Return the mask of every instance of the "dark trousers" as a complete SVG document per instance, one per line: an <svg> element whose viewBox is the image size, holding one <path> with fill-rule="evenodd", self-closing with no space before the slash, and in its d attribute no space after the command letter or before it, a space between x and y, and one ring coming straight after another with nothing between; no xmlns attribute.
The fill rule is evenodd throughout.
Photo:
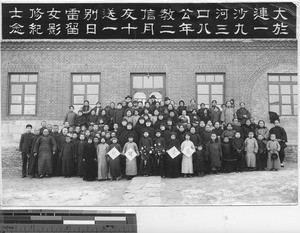
<svg viewBox="0 0 300 233"><path fill-rule="evenodd" d="M28 158L27 157L27 153L26 152L22 152L22 175L24 176L25 175L26 177L27 171L27 162Z"/></svg>
<svg viewBox="0 0 300 233"><path fill-rule="evenodd" d="M279 152L279 155L280 163L283 163L285 156L285 152L286 144L283 142L279 142L281 148Z"/></svg>
<svg viewBox="0 0 300 233"><path fill-rule="evenodd" d="M53 176L61 176L62 174L62 159L60 157L58 152L56 152L53 156Z"/></svg>

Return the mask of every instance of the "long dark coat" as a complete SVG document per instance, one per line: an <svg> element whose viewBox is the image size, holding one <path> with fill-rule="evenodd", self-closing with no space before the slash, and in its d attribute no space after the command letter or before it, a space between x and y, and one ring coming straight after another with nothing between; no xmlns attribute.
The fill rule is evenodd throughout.
<svg viewBox="0 0 300 233"><path fill-rule="evenodd" d="M206 152L209 158L210 162L210 167L219 168L221 167L222 152L221 145L218 139L217 139L214 141L210 140L207 144L206 149L207 152Z"/></svg>
<svg viewBox="0 0 300 233"><path fill-rule="evenodd" d="M112 178L116 178L121 176L121 164L120 155L113 160L108 154L107 157L108 155L109 171ZM109 147L108 152L115 147L120 153L122 153L122 149L120 145L121 144L116 143L112 143Z"/></svg>
<svg viewBox="0 0 300 233"><path fill-rule="evenodd" d="M234 158L238 159L237 160L237 164L236 164L238 169L244 169L246 165L245 161L244 146L244 140L241 138L234 138L231 140L233 152Z"/></svg>
<svg viewBox="0 0 300 233"><path fill-rule="evenodd" d="M65 176L69 176L73 175L73 169L74 165L73 164L75 153L75 147L73 143L71 142L69 143L65 143L62 148L61 152L62 164L62 174Z"/></svg>
<svg viewBox="0 0 300 233"><path fill-rule="evenodd" d="M87 181L94 181L96 178L97 174L97 170L95 160L97 159L97 155L96 148L94 144L95 143L86 143L84 147L84 152L83 157L85 165L84 177L83 179Z"/></svg>
<svg viewBox="0 0 300 233"><path fill-rule="evenodd" d="M179 155L173 159L171 157L167 152L166 154L166 176L168 177L175 178L179 176L180 172L181 159L181 155ZM180 147L181 145L179 140L177 139L171 139L167 142L166 151L170 149L174 146L180 151Z"/></svg>
<svg viewBox="0 0 300 233"><path fill-rule="evenodd" d="M31 137L29 143L27 155L28 154L30 155L29 159L28 168L28 174L31 175L37 175L38 171L38 160L37 156L34 156L34 147L35 143L40 136L39 135L35 135Z"/></svg>

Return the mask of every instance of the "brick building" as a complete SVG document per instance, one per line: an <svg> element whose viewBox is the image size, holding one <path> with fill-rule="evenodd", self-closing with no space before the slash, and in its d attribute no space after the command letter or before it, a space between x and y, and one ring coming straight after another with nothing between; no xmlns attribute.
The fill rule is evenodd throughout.
<svg viewBox="0 0 300 233"><path fill-rule="evenodd" d="M233 98L238 105L242 100L258 122L259 118L265 120L270 128L268 111L275 111L281 116L282 124L288 134L289 144L297 145L297 92L297 41L293 39L259 39L247 40L233 39L197 40L183 40L99 40L53 41L49 40L31 41L15 41L3 40L1 46L1 107L2 127L1 132L3 144L17 142L27 122L39 126L41 120L62 125L64 116L68 110L68 106L72 104L79 106L85 99L89 99L92 106L99 100L103 105L123 100L126 95L131 94L134 98L143 99L147 98L154 93L158 98L167 96L176 101L184 100L188 106L190 99L196 99L199 104L203 102L209 104L211 100L216 99L221 103Z"/></svg>

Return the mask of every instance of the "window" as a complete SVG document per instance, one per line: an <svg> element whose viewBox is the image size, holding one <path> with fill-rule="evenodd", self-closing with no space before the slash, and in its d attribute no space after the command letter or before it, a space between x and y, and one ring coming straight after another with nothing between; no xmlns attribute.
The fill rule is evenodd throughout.
<svg viewBox="0 0 300 233"><path fill-rule="evenodd" d="M90 105L95 105L99 100L100 102L100 74L72 74L72 105L74 105L75 111L77 111L83 106L83 102L87 99L90 103Z"/></svg>
<svg viewBox="0 0 300 233"><path fill-rule="evenodd" d="M153 94L159 102L162 100L164 95L165 95L165 74L164 74L143 73L145 74L131 74L131 83L133 100L142 101L144 104Z"/></svg>
<svg viewBox="0 0 300 233"><path fill-rule="evenodd" d="M268 84L269 102L269 111L275 112L279 115L297 115L298 98L297 95L298 91L297 78L297 74L268 74L268 78L269 86Z"/></svg>
<svg viewBox="0 0 300 233"><path fill-rule="evenodd" d="M9 114L12 115L36 115L37 88L37 78L38 74L34 73L26 74L25 73L19 74L15 73L9 75L10 85L9 108Z"/></svg>
<svg viewBox="0 0 300 233"><path fill-rule="evenodd" d="M225 74L196 74L196 82L197 92L196 90L197 96L197 102L198 108L200 108L200 104L203 103L207 106L211 106L210 105L213 100L216 100L218 104L216 105L219 106L224 103L224 80Z"/></svg>

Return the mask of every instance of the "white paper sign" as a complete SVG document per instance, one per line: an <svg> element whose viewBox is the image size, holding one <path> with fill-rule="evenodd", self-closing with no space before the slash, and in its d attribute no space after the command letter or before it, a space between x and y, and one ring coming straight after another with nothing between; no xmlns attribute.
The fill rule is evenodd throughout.
<svg viewBox="0 0 300 233"><path fill-rule="evenodd" d="M183 151L182 151L184 155L187 155L185 156L190 157L195 151L195 150L189 147L185 147Z"/></svg>
<svg viewBox="0 0 300 233"><path fill-rule="evenodd" d="M131 147L125 154L125 155L129 160L130 161L136 157L137 155L137 154Z"/></svg>
<svg viewBox="0 0 300 233"><path fill-rule="evenodd" d="M174 145L172 148L167 151L167 152L170 156L172 159L173 159L179 155L180 153Z"/></svg>
<svg viewBox="0 0 300 233"><path fill-rule="evenodd" d="M120 155L120 153L114 146L108 153L108 154L113 160Z"/></svg>

